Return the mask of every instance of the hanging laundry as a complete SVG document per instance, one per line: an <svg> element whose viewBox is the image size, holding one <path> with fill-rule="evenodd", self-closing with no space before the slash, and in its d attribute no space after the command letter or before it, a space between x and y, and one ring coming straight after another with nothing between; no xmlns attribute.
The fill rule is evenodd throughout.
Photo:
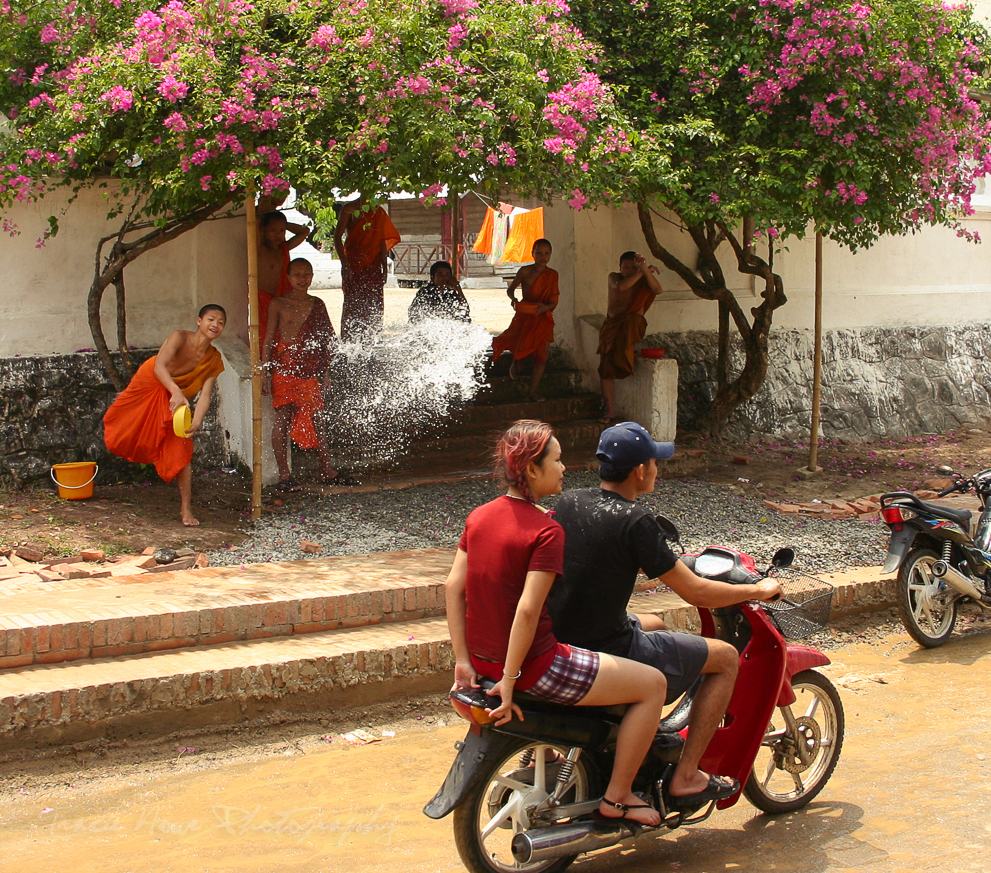
<svg viewBox="0 0 991 873"><path fill-rule="evenodd" d="M525 263L532 261L531 255L533 244L544 236L543 207L513 215L512 225L500 263L510 262Z"/></svg>
<svg viewBox="0 0 991 873"><path fill-rule="evenodd" d="M511 217L501 211L495 214L491 248L487 261L491 265L496 265L501 261L506 245L510 227Z"/></svg>
<svg viewBox="0 0 991 873"><path fill-rule="evenodd" d="M472 250L474 252L489 255L492 250L493 226L496 213L491 207L487 207L482 226L477 235Z"/></svg>

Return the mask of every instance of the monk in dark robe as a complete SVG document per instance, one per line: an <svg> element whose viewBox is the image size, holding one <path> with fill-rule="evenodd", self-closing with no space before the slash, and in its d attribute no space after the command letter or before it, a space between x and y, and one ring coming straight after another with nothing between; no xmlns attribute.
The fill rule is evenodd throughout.
<svg viewBox="0 0 991 873"><path fill-rule="evenodd" d="M600 356L599 372L604 402L604 414L598 421L609 426L615 422L615 380L629 377L634 371L636 345L643 341L647 326L645 313L663 289L656 278L657 268L646 264L645 259L637 252L627 251L620 256L620 272L610 272L608 279L608 304L607 317L600 330L597 352Z"/></svg>
<svg viewBox="0 0 991 873"><path fill-rule="evenodd" d="M309 229L301 225L290 223L282 212L270 211L263 214L259 222L258 265L259 337L263 343L266 333L269 307L272 299L287 294L290 289L287 271L290 260L290 251L305 241L309 233ZM294 235L286 241L287 230Z"/></svg>
<svg viewBox="0 0 991 873"><path fill-rule="evenodd" d="M334 469L325 435L317 426L313 416L324 407L323 395L329 384L329 368L336 354L337 338L323 301L307 293L313 278L313 268L306 259L294 259L289 266L288 273L291 289L289 293L272 301L262 357L264 372L262 394L271 394L275 418L272 441L279 470L279 491L299 491L301 487L291 474L288 455L290 437L301 449L317 449L321 468L321 482L332 485L354 485L356 481Z"/></svg>
<svg viewBox="0 0 991 873"><path fill-rule="evenodd" d="M172 333L155 356L142 364L126 388L116 399L104 416L104 437L107 449L129 461L154 465L160 477L167 482L177 479L181 503L181 521L188 526L199 525L191 506L191 463L193 451L192 435L199 430L210 405L214 382L225 367L220 354L211 344L226 327L226 312L221 306L210 304L200 309L196 331L177 330ZM176 436L172 416L179 407L186 406L198 392L199 396L186 437Z"/></svg>
<svg viewBox="0 0 991 873"><path fill-rule="evenodd" d="M493 341L493 359L497 360L507 350L512 352L513 358L510 374L515 380L517 362L532 356L534 364L529 391L529 400L542 403L544 399L536 393L546 367L549 347L554 335L554 321L552 313L559 300L558 273L547 266L553 251L549 240L539 238L532 247L533 264L521 268L506 291L516 313L509 327ZM522 299L518 301L515 296L516 287L521 287Z"/></svg>
<svg viewBox="0 0 991 873"><path fill-rule="evenodd" d="M357 342L369 332L376 332L382 329L384 309L384 288L388 273L388 253L402 238L382 207L373 207L361 198L343 206L335 232L335 247L342 264L343 306L341 320L341 338L345 343Z"/></svg>

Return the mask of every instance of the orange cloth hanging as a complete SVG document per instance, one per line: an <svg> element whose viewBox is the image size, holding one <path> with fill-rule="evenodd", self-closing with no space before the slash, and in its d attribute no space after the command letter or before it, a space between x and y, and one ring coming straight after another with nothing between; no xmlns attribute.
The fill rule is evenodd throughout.
<svg viewBox="0 0 991 873"><path fill-rule="evenodd" d="M173 428L173 415L169 408L170 394L154 373L157 354L141 365L126 388L116 399L104 416L104 438L107 448L116 455L132 462L154 464L157 472L164 481L169 482L191 461L193 452L193 439L177 437ZM211 347L198 365L188 373L172 377L187 399L194 397L203 387L206 381L219 375L225 369L219 350Z"/></svg>
<svg viewBox="0 0 991 873"><path fill-rule="evenodd" d="M508 237L505 250L499 263L511 262L524 263L532 261L532 249L535 242L544 237L543 207L515 215Z"/></svg>
<svg viewBox="0 0 991 873"><path fill-rule="evenodd" d="M528 314L518 309L508 329L493 340L493 359L497 360L505 350L511 350L516 361L533 354L537 363L545 362L547 358L547 351L554 334L554 321L552 311L548 311L538 314ZM550 268L546 268L537 278L523 297L524 302L534 304L556 304L559 298L558 273Z"/></svg>
<svg viewBox="0 0 991 873"><path fill-rule="evenodd" d="M495 210L490 207L487 207L482 226L477 235L471 251L487 255L492 253L492 242L495 214Z"/></svg>

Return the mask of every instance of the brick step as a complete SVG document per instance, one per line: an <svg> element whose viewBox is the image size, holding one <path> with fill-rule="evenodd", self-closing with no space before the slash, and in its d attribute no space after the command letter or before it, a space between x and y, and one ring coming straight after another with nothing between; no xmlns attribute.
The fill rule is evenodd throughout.
<svg viewBox="0 0 991 873"><path fill-rule="evenodd" d="M24 585L0 593L0 668L9 669L94 658L121 656L180 648L405 621L444 614L443 582L451 565L452 552L444 548L411 552L398 552L231 567L227 566L163 574L88 580L85 589L69 583Z"/></svg>
<svg viewBox="0 0 991 873"><path fill-rule="evenodd" d="M534 408L490 426L466 428L411 443L410 451L397 461L395 468L413 472L418 470L443 468L460 473L490 471L492 467L492 452L500 433L507 425L521 417L540 417L540 410L546 407L545 403L521 405ZM594 419L583 418L553 422L557 436L567 455L582 454L592 460L602 426Z"/></svg>
<svg viewBox="0 0 991 873"><path fill-rule="evenodd" d="M450 684L454 663L445 619L435 618L224 644L192 647L154 653L28 667L0 672L0 746L8 750L140 733L166 734L185 727L200 727L209 723L233 724L275 709L285 712L325 712L332 707L362 705L403 696L443 691Z"/></svg>
<svg viewBox="0 0 991 873"><path fill-rule="evenodd" d="M548 396L544 403L532 402L523 397L517 396L514 400L496 404L483 404L467 406L451 417L449 428L461 430L470 427L493 426L504 426L522 418L534 418L552 423L574 419L595 418L601 405L601 396L587 392L559 397Z"/></svg>
<svg viewBox="0 0 991 873"><path fill-rule="evenodd" d="M480 389L473 400L473 405L495 405L518 402L529 391L529 375L522 379L515 381L506 376L490 376L488 383ZM560 397L584 392L582 371L573 370L552 370L548 369L541 381L539 391L543 397Z"/></svg>

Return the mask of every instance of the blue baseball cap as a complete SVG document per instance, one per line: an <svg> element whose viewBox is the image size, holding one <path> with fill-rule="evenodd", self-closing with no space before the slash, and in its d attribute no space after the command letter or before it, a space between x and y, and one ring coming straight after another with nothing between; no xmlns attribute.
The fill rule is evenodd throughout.
<svg viewBox="0 0 991 873"><path fill-rule="evenodd" d="M617 470L631 469L647 462L652 458L659 460L669 458L675 453L675 445L671 442L655 442L645 428L635 422L623 422L605 429L601 434L596 453L596 457L603 463Z"/></svg>

